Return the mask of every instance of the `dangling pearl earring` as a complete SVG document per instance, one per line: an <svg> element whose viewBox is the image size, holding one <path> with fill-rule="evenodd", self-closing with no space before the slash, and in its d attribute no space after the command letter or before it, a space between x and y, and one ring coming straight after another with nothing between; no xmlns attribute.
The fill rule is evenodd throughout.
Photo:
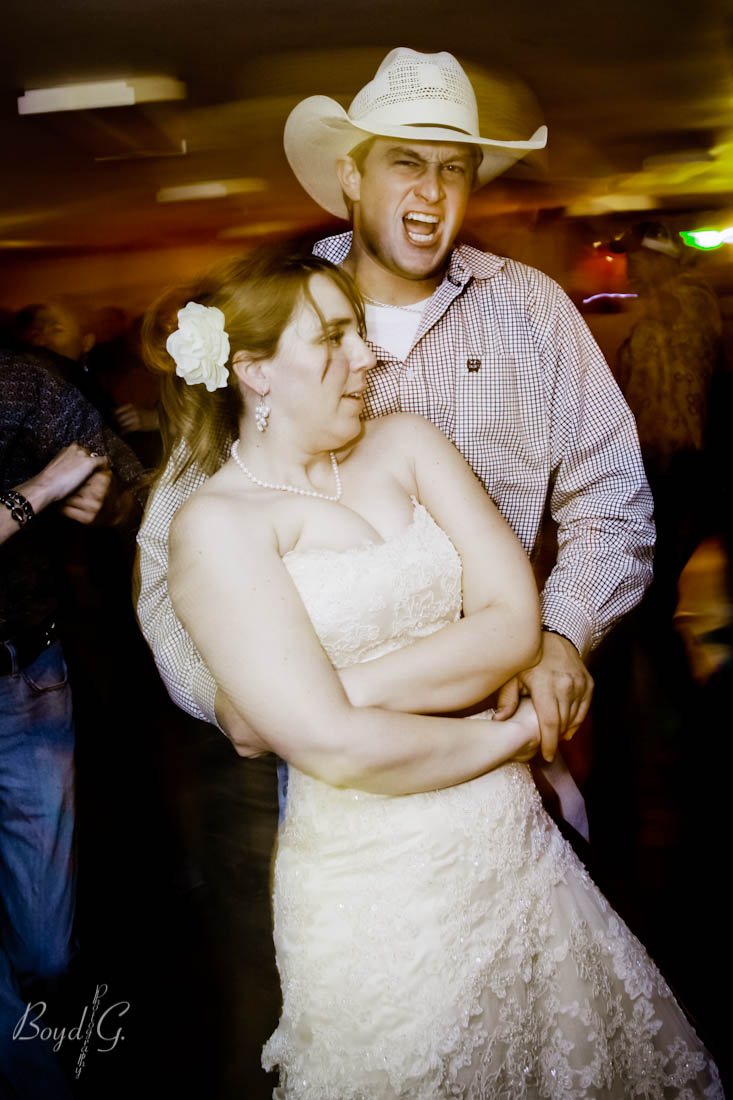
<svg viewBox="0 0 733 1100"><path fill-rule="evenodd" d="M264 433L268 426L268 421L270 413L270 407L265 403L264 396L260 395L257 403L255 407L255 418L257 430Z"/></svg>

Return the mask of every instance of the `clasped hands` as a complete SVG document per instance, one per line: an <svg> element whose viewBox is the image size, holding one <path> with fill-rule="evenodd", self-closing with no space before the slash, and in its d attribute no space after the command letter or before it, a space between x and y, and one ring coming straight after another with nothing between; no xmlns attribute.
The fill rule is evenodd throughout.
<svg viewBox="0 0 733 1100"><path fill-rule="evenodd" d="M82 524L91 524L96 520L105 502L112 480L112 474L105 456L93 453L74 442L61 450L42 473L51 482L54 499L59 502L59 509L62 514Z"/></svg>
<svg viewBox="0 0 733 1100"><path fill-rule="evenodd" d="M563 637L544 630L542 656L537 664L510 680L498 692L494 719L500 721L516 716L526 728L526 746L515 754L514 759L520 762L528 762L540 748L545 761L552 762L560 739L570 740L587 714L593 691L593 681L574 646ZM222 693L218 691L216 699L217 719L242 756L260 755L266 748ZM343 683L347 670L341 670L340 675ZM539 739L536 734L539 724Z"/></svg>
<svg viewBox="0 0 733 1100"><path fill-rule="evenodd" d="M542 636L543 644L542 655L538 663L507 682L498 692L494 718L499 721L513 717L523 696L530 696L539 722L542 756L549 764L555 757L559 739L570 740L587 715L593 691L593 681L575 647L565 637L544 630Z"/></svg>
<svg viewBox="0 0 733 1100"><path fill-rule="evenodd" d="M59 510L63 515L84 525L99 522L103 512L109 522L115 522L121 512L121 493L116 485L106 456L92 452L76 442L62 448L35 479L42 485L49 500L58 502Z"/></svg>

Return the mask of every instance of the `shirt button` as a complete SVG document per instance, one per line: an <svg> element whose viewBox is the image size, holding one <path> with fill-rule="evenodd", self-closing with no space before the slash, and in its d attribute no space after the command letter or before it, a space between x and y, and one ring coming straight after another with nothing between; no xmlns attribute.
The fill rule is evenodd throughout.
<svg viewBox="0 0 733 1100"><path fill-rule="evenodd" d="M409 382L415 381L416 374L415 369L409 368L404 371L404 379Z"/></svg>

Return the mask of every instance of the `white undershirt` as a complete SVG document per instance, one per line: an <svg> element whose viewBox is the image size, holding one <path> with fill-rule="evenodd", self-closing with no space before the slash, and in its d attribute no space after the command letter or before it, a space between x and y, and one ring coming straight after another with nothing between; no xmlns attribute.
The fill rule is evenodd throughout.
<svg viewBox="0 0 733 1100"><path fill-rule="evenodd" d="M401 361L404 361L412 346L423 313L429 300L429 298L408 307L377 305L365 302L365 311L367 334L370 342L388 351Z"/></svg>

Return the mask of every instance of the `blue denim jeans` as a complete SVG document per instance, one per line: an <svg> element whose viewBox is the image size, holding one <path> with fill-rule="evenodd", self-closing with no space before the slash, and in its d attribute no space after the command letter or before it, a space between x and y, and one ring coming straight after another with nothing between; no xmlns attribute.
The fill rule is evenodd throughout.
<svg viewBox="0 0 733 1100"><path fill-rule="evenodd" d="M278 798L279 814L279 823L283 821L287 802L288 784L289 775L287 762L278 758L277 765Z"/></svg>
<svg viewBox="0 0 733 1100"><path fill-rule="evenodd" d="M0 1096L3 1077L23 1100L70 1096L52 1051L38 1038L13 1040L13 1033L30 1000L44 999L34 982L59 976L66 970L72 953L75 894L74 844L74 736L71 697L61 645L55 642L27 667L0 677Z"/></svg>

